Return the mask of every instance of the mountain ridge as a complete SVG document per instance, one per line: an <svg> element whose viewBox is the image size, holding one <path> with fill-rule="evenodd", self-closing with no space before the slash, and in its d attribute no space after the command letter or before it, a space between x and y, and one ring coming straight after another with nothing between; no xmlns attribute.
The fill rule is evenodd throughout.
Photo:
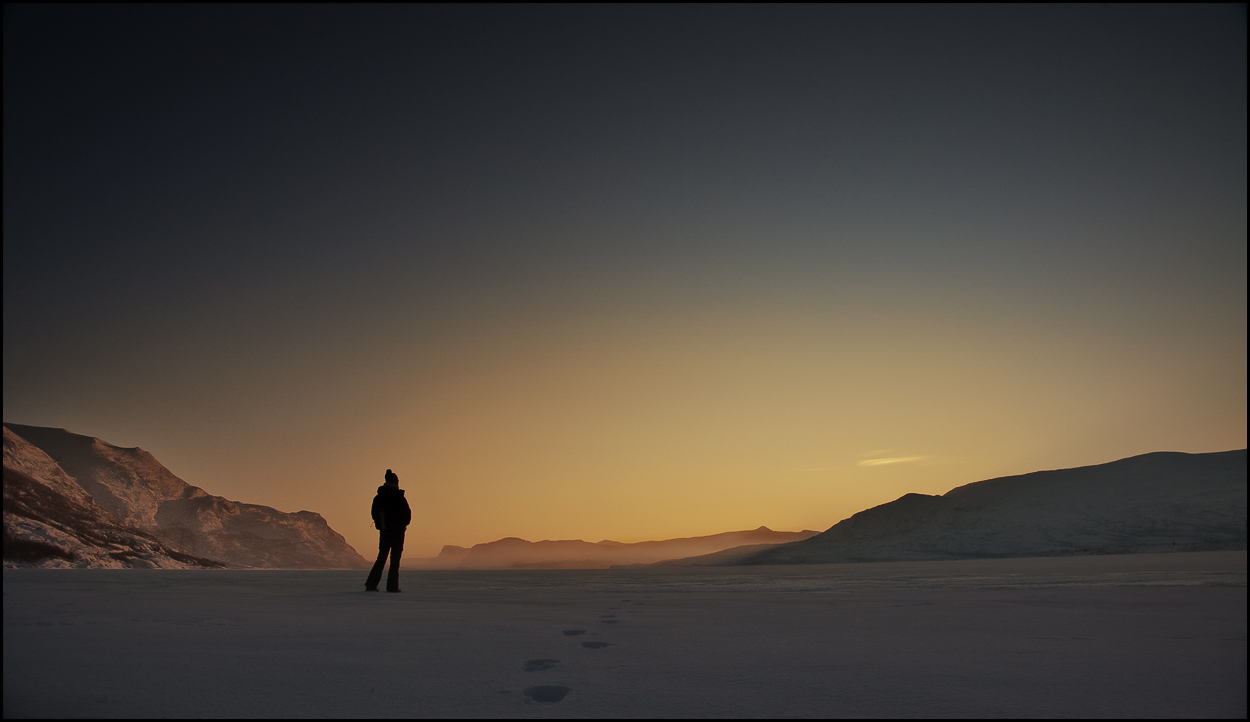
<svg viewBox="0 0 1250 722"><path fill-rule="evenodd" d="M413 568L462 569L591 569L643 565L719 552L725 549L750 544L776 544L805 539L820 533L813 530L794 532L775 531L761 525L757 529L726 532L710 535L628 543L609 540L590 542L582 540L543 540L535 542L513 536L478 544L470 548L446 545L437 557L413 560L405 563Z"/></svg>
<svg viewBox="0 0 1250 722"><path fill-rule="evenodd" d="M956 487L943 495L905 494L897 500L858 512L815 537L752 553L725 563L746 565L902 561L1104 553L1153 552L1246 547L1246 449L1212 453L1154 452L1097 465L1043 471L979 481Z"/></svg>
<svg viewBox="0 0 1250 722"><path fill-rule="evenodd" d="M132 566L179 567L178 557L241 568L360 568L369 565L319 514L310 511L282 512L267 506L231 501L180 480L149 453L137 447L122 447L63 429L4 423L6 564L10 561L10 547L13 543L58 548L65 554L48 558L87 565L108 566L109 553L91 547L103 529L129 537L133 554L122 560ZM57 520L44 513L35 518L18 497L19 491L34 499L43 499L42 507L69 515ZM157 545L152 547L141 540L149 539Z"/></svg>

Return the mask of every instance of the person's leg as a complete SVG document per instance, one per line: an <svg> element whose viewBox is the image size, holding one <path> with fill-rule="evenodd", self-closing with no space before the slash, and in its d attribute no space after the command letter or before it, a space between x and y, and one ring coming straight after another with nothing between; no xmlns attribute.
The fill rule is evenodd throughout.
<svg viewBox="0 0 1250 722"><path fill-rule="evenodd" d="M387 581L387 591L399 591L399 569L403 548L404 536L404 532L400 531L391 535L390 564Z"/></svg>
<svg viewBox="0 0 1250 722"><path fill-rule="evenodd" d="M379 541L379 552L376 560L369 574L365 585L367 590L376 590L381 579L388 554L391 549L386 531L381 531Z"/></svg>

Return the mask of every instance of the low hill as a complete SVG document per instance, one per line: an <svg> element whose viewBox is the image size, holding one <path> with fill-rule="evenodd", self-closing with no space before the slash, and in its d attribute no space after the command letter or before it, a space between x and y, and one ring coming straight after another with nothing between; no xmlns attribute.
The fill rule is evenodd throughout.
<svg viewBox="0 0 1250 722"><path fill-rule="evenodd" d="M1100 554L1247 548L1247 451L1240 450L1201 454L1165 452L1147 454L1100 465L1039 472L970 483L938 496L907 494L897 500L860 512L809 539L758 551L727 563L736 564L788 564L957 559L1074 554Z"/></svg>

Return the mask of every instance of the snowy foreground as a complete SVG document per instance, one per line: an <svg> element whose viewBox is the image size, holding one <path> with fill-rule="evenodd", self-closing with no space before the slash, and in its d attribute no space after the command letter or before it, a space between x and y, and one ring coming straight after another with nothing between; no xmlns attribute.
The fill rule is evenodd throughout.
<svg viewBox="0 0 1250 722"><path fill-rule="evenodd" d="M363 572L318 571L4 570L4 717L729 717L1246 717L1246 551L1201 553L739 568L662 568L613 570L404 572L401 595L362 592Z"/></svg>

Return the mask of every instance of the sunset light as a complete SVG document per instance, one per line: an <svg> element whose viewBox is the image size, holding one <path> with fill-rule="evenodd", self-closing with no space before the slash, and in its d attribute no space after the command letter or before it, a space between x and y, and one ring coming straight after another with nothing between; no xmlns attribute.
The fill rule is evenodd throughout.
<svg viewBox="0 0 1250 722"><path fill-rule="evenodd" d="M4 8L3 418L5 429L5 713L9 717L530 717L893 717L1244 717L1247 388L1247 25L1245 4L6 4Z"/></svg>

